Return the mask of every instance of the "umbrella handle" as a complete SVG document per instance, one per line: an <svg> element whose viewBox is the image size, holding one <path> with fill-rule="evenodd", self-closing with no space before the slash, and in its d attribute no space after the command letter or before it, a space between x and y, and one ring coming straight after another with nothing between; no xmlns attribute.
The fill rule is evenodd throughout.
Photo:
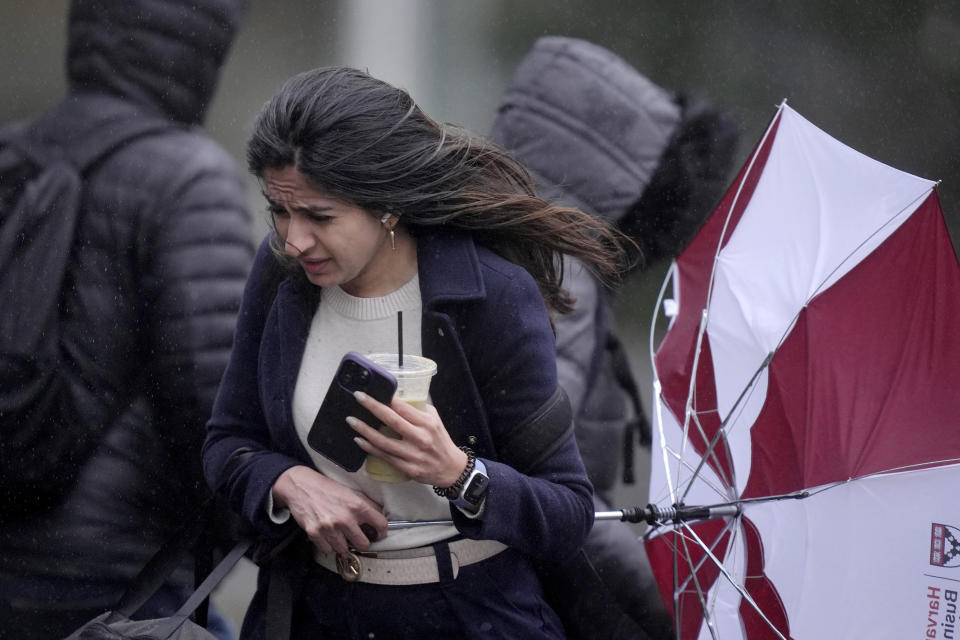
<svg viewBox="0 0 960 640"><path fill-rule="evenodd" d="M644 522L652 526L658 526L666 522L672 522L676 523L694 520L712 519L726 517L734 517L739 515L741 510L739 505L727 504L728 505L704 506L687 506L683 505L662 509L654 505L648 505L644 507L635 506L617 510L595 512L595 520L616 520L635 523Z"/></svg>

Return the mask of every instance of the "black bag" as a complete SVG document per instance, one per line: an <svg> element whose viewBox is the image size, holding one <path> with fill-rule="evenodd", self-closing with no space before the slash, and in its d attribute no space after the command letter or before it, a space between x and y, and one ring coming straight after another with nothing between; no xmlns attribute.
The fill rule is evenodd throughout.
<svg viewBox="0 0 960 640"><path fill-rule="evenodd" d="M69 635L65 640L123 640L128 638L139 640L217 640L206 628L209 597L214 588L221 582L255 541L251 535L239 535L232 547L216 566L212 566L215 545L214 526L220 515L214 507L218 499L211 495L201 502L195 517L187 519L174 535L166 541L135 577L114 609L97 616ZM173 615L163 618L144 620L130 620L132 616L164 585L173 572L179 568L187 555L193 555L195 564L195 590Z"/></svg>
<svg viewBox="0 0 960 640"><path fill-rule="evenodd" d="M212 591L232 569L251 545L252 539L246 538L239 541L208 575L187 600L171 617L147 620L131 620L130 618L154 593L173 569L180 556L177 549L167 545L148 564L134 582L116 609L101 614L72 633L64 640L216 640L215 636L205 629L205 621L195 622L189 618L200 606L205 604Z"/></svg>
<svg viewBox="0 0 960 640"><path fill-rule="evenodd" d="M110 96L87 95L56 106L29 125L9 125L0 130L0 298L4 303L0 316L0 511L8 516L35 513L57 501L65 493L97 443L62 378L63 348L60 342L60 304L81 207L84 175L111 153L136 138L179 126L169 121L137 112L136 108Z"/></svg>

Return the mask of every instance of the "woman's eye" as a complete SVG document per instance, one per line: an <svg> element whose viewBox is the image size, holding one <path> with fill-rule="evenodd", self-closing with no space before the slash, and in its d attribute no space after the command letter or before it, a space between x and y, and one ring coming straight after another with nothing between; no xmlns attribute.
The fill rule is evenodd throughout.
<svg viewBox="0 0 960 640"><path fill-rule="evenodd" d="M268 206L267 209L268 213L275 218L285 217L288 215L287 211L283 207L275 206Z"/></svg>

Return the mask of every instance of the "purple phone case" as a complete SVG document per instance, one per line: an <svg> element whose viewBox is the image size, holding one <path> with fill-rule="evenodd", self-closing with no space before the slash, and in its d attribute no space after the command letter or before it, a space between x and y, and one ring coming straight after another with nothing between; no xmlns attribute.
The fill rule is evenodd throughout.
<svg viewBox="0 0 960 640"><path fill-rule="evenodd" d="M359 405L353 396L355 390L361 390L382 403L389 404L397 388L397 381L392 374L358 353L349 352L343 357L307 437L308 443L313 449L347 471L354 472L360 468L367 454L353 441L357 434L345 421L347 416L353 416L378 429L382 424L371 413ZM357 379L361 371L367 371L366 382Z"/></svg>

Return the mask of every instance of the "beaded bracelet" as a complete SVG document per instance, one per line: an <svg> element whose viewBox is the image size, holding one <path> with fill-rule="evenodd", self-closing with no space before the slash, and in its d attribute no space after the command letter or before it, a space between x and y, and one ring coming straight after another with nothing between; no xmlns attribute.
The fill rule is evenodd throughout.
<svg viewBox="0 0 960 640"><path fill-rule="evenodd" d="M447 498L449 500L454 500L458 498L464 484L474 468L476 459L474 452L466 446L458 447L467 454L468 459L465 468L453 485L443 488L437 486L433 486L433 490L438 496Z"/></svg>

